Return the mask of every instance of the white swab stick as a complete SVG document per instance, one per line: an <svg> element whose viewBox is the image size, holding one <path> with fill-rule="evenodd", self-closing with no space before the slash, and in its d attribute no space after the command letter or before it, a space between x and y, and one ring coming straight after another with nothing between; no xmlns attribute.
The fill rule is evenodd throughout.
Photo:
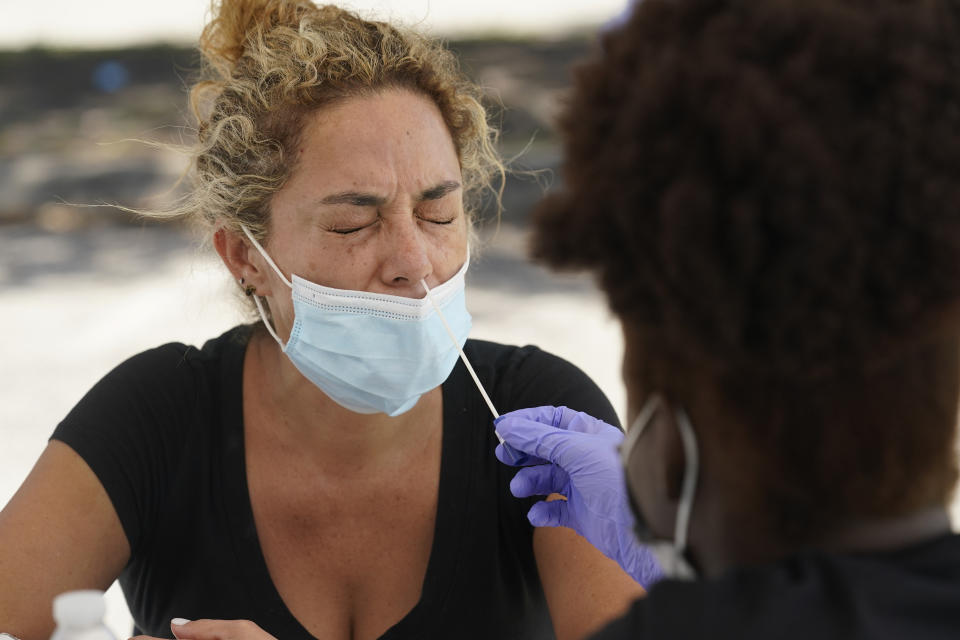
<svg viewBox="0 0 960 640"><path fill-rule="evenodd" d="M445 318L439 307L433 299L431 291L423 278L420 282L424 288L428 299L441 320L451 340L456 347L462 360L495 419L500 417L488 395L469 361L451 328ZM495 430L495 434L502 445L504 443L503 438Z"/></svg>

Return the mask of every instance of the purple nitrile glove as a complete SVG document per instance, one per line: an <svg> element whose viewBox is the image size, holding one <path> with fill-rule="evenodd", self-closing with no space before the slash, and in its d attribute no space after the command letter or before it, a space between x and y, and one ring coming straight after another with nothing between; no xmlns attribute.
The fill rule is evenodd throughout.
<svg viewBox="0 0 960 640"><path fill-rule="evenodd" d="M634 519L628 505L624 476L617 449L624 436L620 430L587 414L562 407L545 406L518 410L504 415L495 421L496 429L505 441L494 452L502 462L516 466L527 465L516 474L510 484L511 492L518 498L555 493L565 496L567 500L543 501L534 504L527 517L534 526L560 526L572 528L619 565L645 588L662 577L662 572L652 553L637 541L633 533ZM519 458L506 445L526 455Z"/></svg>

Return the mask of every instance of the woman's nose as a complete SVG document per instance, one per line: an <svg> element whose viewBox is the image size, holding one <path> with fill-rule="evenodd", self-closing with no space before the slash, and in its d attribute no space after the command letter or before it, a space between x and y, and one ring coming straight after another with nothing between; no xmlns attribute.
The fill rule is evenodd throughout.
<svg viewBox="0 0 960 640"><path fill-rule="evenodd" d="M432 275L432 265L425 240L414 219L395 226L386 236L386 258L383 264L383 281L393 287L412 287L412 292L408 295L422 294L420 280Z"/></svg>

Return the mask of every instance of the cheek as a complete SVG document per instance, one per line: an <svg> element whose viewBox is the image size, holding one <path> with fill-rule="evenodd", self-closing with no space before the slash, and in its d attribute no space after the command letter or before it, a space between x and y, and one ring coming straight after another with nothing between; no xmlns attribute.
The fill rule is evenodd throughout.
<svg viewBox="0 0 960 640"><path fill-rule="evenodd" d="M310 250L304 252L300 260L301 270L296 274L310 281L321 285L341 289L362 290L367 284L376 267L376 257L371 250L358 243L348 241L335 243L322 240L310 243Z"/></svg>
<svg viewBox="0 0 960 640"><path fill-rule="evenodd" d="M459 269L467 258L468 250L468 231L466 226L461 220L450 225L438 227L432 230L428 235L434 257L434 269L445 279L454 275Z"/></svg>
<svg viewBox="0 0 960 640"><path fill-rule="evenodd" d="M657 538L670 538L673 534L673 524L671 520L667 489L664 483L664 461L655 454L656 449L652 437L649 442L641 443L631 457L626 476L634 500L647 522L647 525ZM655 434L643 434L645 439Z"/></svg>

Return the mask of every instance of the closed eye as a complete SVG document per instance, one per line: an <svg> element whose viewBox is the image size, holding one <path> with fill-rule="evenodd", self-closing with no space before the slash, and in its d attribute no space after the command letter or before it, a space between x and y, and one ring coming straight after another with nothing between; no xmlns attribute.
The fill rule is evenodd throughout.
<svg viewBox="0 0 960 640"><path fill-rule="evenodd" d="M377 223L380 220L376 220L367 224L354 227L350 227L330 228L329 231L341 235L347 235L355 233L373 225Z"/></svg>
<svg viewBox="0 0 960 640"><path fill-rule="evenodd" d="M435 219L427 217L421 216L417 216L423 221L428 222L433 224L444 225L448 225L452 223L456 220L456 216L452 217L448 219Z"/></svg>

